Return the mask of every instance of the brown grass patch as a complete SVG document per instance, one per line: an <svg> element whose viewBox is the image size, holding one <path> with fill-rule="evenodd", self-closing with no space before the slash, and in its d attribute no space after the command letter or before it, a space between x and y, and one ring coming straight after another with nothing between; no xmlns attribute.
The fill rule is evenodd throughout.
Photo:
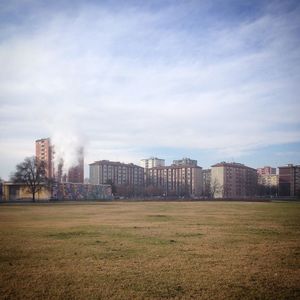
<svg viewBox="0 0 300 300"><path fill-rule="evenodd" d="M28 298L51 299L192 299L300 299L299 279L300 275L300 203L195 202L137 203L93 203L80 205L60 204L0 206L0 299L24 299Z"/></svg>

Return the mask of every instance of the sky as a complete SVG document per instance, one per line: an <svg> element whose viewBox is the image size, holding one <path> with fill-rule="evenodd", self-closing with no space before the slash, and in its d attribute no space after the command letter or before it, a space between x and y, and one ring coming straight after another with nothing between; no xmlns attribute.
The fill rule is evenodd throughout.
<svg viewBox="0 0 300 300"><path fill-rule="evenodd" d="M300 164L300 1L241 1L237 0L185 1L76 1L0 0L0 177L7 180L18 162L35 153L35 139L51 137L67 158L73 158L72 149L84 144L85 158L85 177L88 177L88 164L103 159L139 164L140 159L154 157L165 158L168 165L174 160L187 157L198 160L198 165L207 168L220 161L240 162L254 168L269 165L275 167L289 163Z"/></svg>

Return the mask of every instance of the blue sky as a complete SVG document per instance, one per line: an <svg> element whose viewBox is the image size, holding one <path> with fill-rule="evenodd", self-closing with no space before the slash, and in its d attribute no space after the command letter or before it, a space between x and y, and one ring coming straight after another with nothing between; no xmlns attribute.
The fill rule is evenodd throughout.
<svg viewBox="0 0 300 300"><path fill-rule="evenodd" d="M56 144L58 151L68 164L74 163L74 148L84 142L86 164L102 159L139 163L140 159L155 156L166 159L167 163L184 156L198 160L200 166L207 167L220 161L237 161L253 167L268 165L277 166L289 163L300 164L300 67L300 1L48 1L20 0L16 1L0 1L0 66L0 177L7 179L17 163L34 153L34 141L39 138L50 136Z"/></svg>

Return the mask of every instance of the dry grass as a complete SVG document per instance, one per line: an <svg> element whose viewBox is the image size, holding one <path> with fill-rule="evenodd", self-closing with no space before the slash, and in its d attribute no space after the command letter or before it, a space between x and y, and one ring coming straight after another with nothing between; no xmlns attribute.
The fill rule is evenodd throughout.
<svg viewBox="0 0 300 300"><path fill-rule="evenodd" d="M131 203L118 203L92 203L79 205L57 204L0 206L0 297L4 299L24 299L29 298L50 299L159 299L163 298L182 299L300 299L300 203L237 203L229 202L145 203L141 202Z"/></svg>

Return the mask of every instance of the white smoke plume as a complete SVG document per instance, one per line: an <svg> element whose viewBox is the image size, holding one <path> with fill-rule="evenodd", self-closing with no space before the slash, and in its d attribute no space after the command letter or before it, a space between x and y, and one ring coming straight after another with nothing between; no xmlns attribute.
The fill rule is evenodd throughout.
<svg viewBox="0 0 300 300"><path fill-rule="evenodd" d="M54 148L54 155L53 160L54 164L54 168L56 172L59 170L59 165L63 164L62 165L62 175L68 174L69 169L73 167L78 165L80 160L84 154L85 138L81 131L71 117L67 115L55 116L47 125L50 133L50 137L51 143Z"/></svg>
<svg viewBox="0 0 300 300"><path fill-rule="evenodd" d="M63 174L67 174L67 173L70 168L78 165L80 157L80 152L83 146L82 139L76 133L72 132L67 132L54 132L51 138L51 142L54 147L54 153L55 151L54 158L55 170L58 170L59 163L63 162L63 169L62 167Z"/></svg>

